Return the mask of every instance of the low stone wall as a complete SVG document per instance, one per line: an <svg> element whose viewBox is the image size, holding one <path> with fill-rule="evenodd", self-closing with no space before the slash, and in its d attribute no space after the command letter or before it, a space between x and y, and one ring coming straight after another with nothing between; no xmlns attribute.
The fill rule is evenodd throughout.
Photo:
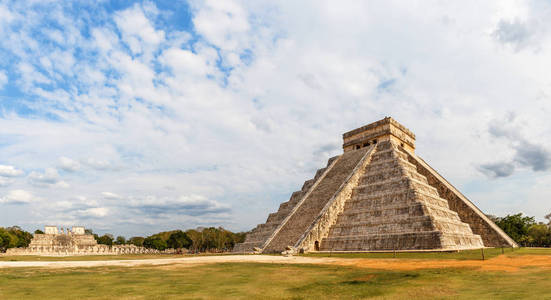
<svg viewBox="0 0 551 300"><path fill-rule="evenodd" d="M33 246L26 248L11 248L6 251L6 255L28 255L51 256L66 256L89 255L111 255L134 254L160 254L158 250L134 246L136 245L115 245L111 246L105 245L96 245L92 246L75 246L71 247L61 246Z"/></svg>

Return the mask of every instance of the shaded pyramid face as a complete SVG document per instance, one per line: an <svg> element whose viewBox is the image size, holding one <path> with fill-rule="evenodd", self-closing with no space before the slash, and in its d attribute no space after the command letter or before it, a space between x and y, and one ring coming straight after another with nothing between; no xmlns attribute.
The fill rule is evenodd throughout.
<svg viewBox="0 0 551 300"><path fill-rule="evenodd" d="M282 252L288 245L304 251L363 251L386 250L453 250L505 246L517 246L514 241L503 232L464 196L414 153L414 135L391 118L387 118L345 134L344 153L329 160L327 167L318 170L314 179L306 181L301 190L292 194L290 201L282 203L277 213L270 214L266 223L259 225L248 234L244 243L236 245L234 252L261 251L267 253Z"/></svg>

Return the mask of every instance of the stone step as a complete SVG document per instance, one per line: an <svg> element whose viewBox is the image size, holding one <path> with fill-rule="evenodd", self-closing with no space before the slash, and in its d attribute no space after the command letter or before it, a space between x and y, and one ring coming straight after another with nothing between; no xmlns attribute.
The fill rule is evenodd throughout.
<svg viewBox="0 0 551 300"><path fill-rule="evenodd" d="M443 232L448 233L456 233L469 234L473 234L471 229L469 225L460 221L461 220L456 220L438 216L432 216L433 220L433 224L435 228Z"/></svg>
<svg viewBox="0 0 551 300"><path fill-rule="evenodd" d="M380 207L402 202L413 202L418 201L445 208L449 208L447 200L433 195L427 195L420 192L413 191L407 187L402 189L393 191L388 191L375 194L368 194L355 192L350 200L346 203L345 210L360 208Z"/></svg>
<svg viewBox="0 0 551 300"><path fill-rule="evenodd" d="M441 238L442 242L442 247L446 249L455 249L459 250L462 249L472 249L477 247L482 248L484 247L483 241L479 235L467 234L447 233L443 233Z"/></svg>
<svg viewBox="0 0 551 300"><path fill-rule="evenodd" d="M419 232L437 230L448 233L453 233L472 234L469 225L460 221L459 219L453 219L445 217L440 217L432 215L397 215L395 216L386 216L372 217L368 219L339 219L336 225L332 226L329 236L332 237L347 235L362 234L393 233L398 233L406 231L414 231Z"/></svg>
<svg viewBox="0 0 551 300"><path fill-rule="evenodd" d="M398 177L403 177L403 176L412 178L423 183L428 184L426 177L420 174L415 171L409 170L404 170L400 168L392 168L394 169L378 170L374 170L366 174L360 179L359 184L360 185L374 184L390 180L390 179Z"/></svg>
<svg viewBox="0 0 551 300"><path fill-rule="evenodd" d="M403 202L399 203L399 202L382 207L359 208L351 209L346 209L344 213L340 214L342 218L358 218L357 215L359 215L363 218L367 218L383 216L391 217L390 216L406 214L412 215L433 214L437 216L453 218L459 220L458 214L457 213L446 208L414 200L414 201Z"/></svg>
<svg viewBox="0 0 551 300"><path fill-rule="evenodd" d="M404 176L400 176L400 177L388 179L388 180L372 184L358 185L354 190L354 194L372 194L383 193L388 191L397 190L402 190L409 187L410 179Z"/></svg>
<svg viewBox="0 0 551 300"><path fill-rule="evenodd" d="M416 170L416 166L412 163L407 160L408 159L398 158L390 158L385 160L371 161L371 162L368 167L366 173L368 173L372 170L374 169L389 168L393 168L399 166L409 168L413 170Z"/></svg>
<svg viewBox="0 0 551 300"><path fill-rule="evenodd" d="M381 160L396 159L400 159L408 161L407 160L407 154L400 152L402 151L398 151L395 149L386 149L382 150L379 150L373 154L372 158L372 162L376 162Z"/></svg>
<svg viewBox="0 0 551 300"><path fill-rule="evenodd" d="M393 249L408 250L437 249L442 249L441 233L437 231L430 231L426 232L408 232L393 234L377 234L350 236L349 237L327 238L323 239L320 246L320 250L325 251L358 251L381 250L395 250Z"/></svg>
<svg viewBox="0 0 551 300"><path fill-rule="evenodd" d="M385 216L373 217L368 220L354 221L347 222L345 219L341 222L341 219L338 220L336 224L332 226L332 230L338 228L364 227L370 227L385 226L391 224L398 226L405 224L413 223L418 222L430 222L426 224L432 228L435 228L432 225L432 220L430 216L426 215L408 216L410 215L396 215L391 218Z"/></svg>

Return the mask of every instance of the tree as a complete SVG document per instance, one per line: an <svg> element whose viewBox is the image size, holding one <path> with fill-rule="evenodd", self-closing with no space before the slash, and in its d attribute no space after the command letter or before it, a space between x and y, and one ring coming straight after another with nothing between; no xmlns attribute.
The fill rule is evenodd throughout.
<svg viewBox="0 0 551 300"><path fill-rule="evenodd" d="M21 246L25 246L25 241L20 242L20 240L14 231L9 230L10 228L5 229L0 227L0 252L4 252L9 248L13 248ZM22 237L25 237L25 234L21 234ZM17 228L13 228L16 229L17 231Z"/></svg>
<svg viewBox="0 0 551 300"><path fill-rule="evenodd" d="M178 230L173 233L172 233L167 241L167 244L168 248L172 248L176 249L183 248L189 248L192 244L192 240L188 237L186 233L180 230Z"/></svg>
<svg viewBox="0 0 551 300"><path fill-rule="evenodd" d="M193 230L189 230L185 232L192 241L192 245L190 249L197 252L208 251L229 251L238 243L244 241L246 233L234 233L221 227L216 228L211 226L210 228L200 228Z"/></svg>
<svg viewBox="0 0 551 300"><path fill-rule="evenodd" d="M28 232L21 229L21 227L17 226L13 226L7 228L8 233L12 236L10 242L10 248L13 247L27 247L32 239L32 234Z"/></svg>
<svg viewBox="0 0 551 300"><path fill-rule="evenodd" d="M536 224L534 217L523 216L523 213L512 215L508 215L502 218L498 218L496 224L518 243L522 245L527 245L530 243L528 233L528 231L531 226Z"/></svg>
<svg viewBox="0 0 551 300"><path fill-rule="evenodd" d="M203 236L202 231L194 230L195 229L190 229L185 232L188 237L192 240L192 243L191 250L195 252L200 251L202 251L203 240Z"/></svg>
<svg viewBox="0 0 551 300"><path fill-rule="evenodd" d="M551 230L549 226L545 224L541 223L530 226L528 230L528 245L536 247L547 247L551 246Z"/></svg>
<svg viewBox="0 0 551 300"><path fill-rule="evenodd" d="M167 247L167 242L162 239L158 236L152 236L145 238L143 245L144 247L149 248L156 249L161 251L166 249Z"/></svg>
<svg viewBox="0 0 551 300"><path fill-rule="evenodd" d="M114 241L113 235L109 234L104 234L104 235L97 238L97 242L100 244L109 245L109 246L113 245L113 239Z"/></svg>
<svg viewBox="0 0 551 300"><path fill-rule="evenodd" d="M117 245L122 245L126 244L126 238L123 236L117 236L117 237L114 243Z"/></svg>
<svg viewBox="0 0 551 300"><path fill-rule="evenodd" d="M128 243L139 247L142 247L144 243L145 238L141 237L131 237L128 241Z"/></svg>
<svg viewBox="0 0 551 300"><path fill-rule="evenodd" d="M44 234L44 232L42 230L38 229L34 231L34 234Z"/></svg>
<svg viewBox="0 0 551 300"><path fill-rule="evenodd" d="M10 238L9 234L4 228L0 228L0 252L5 252L9 247L10 242Z"/></svg>
<svg viewBox="0 0 551 300"><path fill-rule="evenodd" d="M551 213L545 216L545 217L548 221L548 225L550 225L551 227Z"/></svg>

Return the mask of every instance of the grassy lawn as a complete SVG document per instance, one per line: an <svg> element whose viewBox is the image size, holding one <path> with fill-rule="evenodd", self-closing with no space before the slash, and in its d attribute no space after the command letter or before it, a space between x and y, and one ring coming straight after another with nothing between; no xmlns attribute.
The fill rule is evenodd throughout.
<svg viewBox="0 0 551 300"><path fill-rule="evenodd" d="M482 253L480 249L475 250L468 250L456 252L397 252L395 256L394 253L313 253L303 254L303 256L314 257L328 257L351 258L387 258L410 259L443 259L466 260L482 260ZM489 259L505 253L504 254L511 257L525 255L551 255L551 248L518 248L514 249L510 248L489 248L484 250L484 258Z"/></svg>
<svg viewBox="0 0 551 300"><path fill-rule="evenodd" d="M127 260L150 259L182 258L186 257L203 256L207 256L226 255L228 254L205 253L203 254L176 254L172 255L166 254L136 254L114 255L96 255L74 256L57 257L53 256L34 256L30 255L20 256L0 256L0 261L87 261L110 260Z"/></svg>
<svg viewBox="0 0 551 300"><path fill-rule="evenodd" d="M235 263L224 263L187 267L175 265L130 268L114 267L71 269L38 269L34 268L0 269L0 299L110 299L114 298L131 299L217 299L225 298L256 299L358 299L362 298L385 299L425 299L429 298L446 299L551 299L551 271L538 268L524 268L516 272L494 272L465 268L448 268L411 271L392 271L328 265L302 265Z"/></svg>

